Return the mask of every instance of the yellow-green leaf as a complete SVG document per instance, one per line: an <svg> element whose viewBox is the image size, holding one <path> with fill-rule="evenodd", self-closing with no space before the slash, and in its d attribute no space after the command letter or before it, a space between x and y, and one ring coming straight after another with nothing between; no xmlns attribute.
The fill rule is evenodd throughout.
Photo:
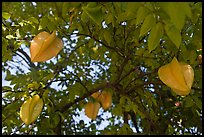
<svg viewBox="0 0 204 137"><path fill-rule="evenodd" d="M183 6L186 5L182 3L184 2L170 2L166 3L167 5L167 9L168 13L167 14L169 15L172 22L176 27L179 31L183 28L185 21L185 15L186 15L183 9Z"/></svg>
<svg viewBox="0 0 204 137"><path fill-rule="evenodd" d="M165 31L167 35L170 39L176 46L178 49L180 46L182 38L180 33L178 29L172 24L166 24L165 27Z"/></svg>
<svg viewBox="0 0 204 137"><path fill-rule="evenodd" d="M103 14L100 6L96 7L93 7L93 4L89 3L91 4L89 4L85 7L82 7L84 13L85 12L88 16L88 17L94 21L97 25L101 26L101 25L103 18Z"/></svg>
<svg viewBox="0 0 204 137"><path fill-rule="evenodd" d="M143 6L139 7L139 8L137 12L136 23L136 25L140 25L143 21L149 12L149 11L146 7Z"/></svg>
<svg viewBox="0 0 204 137"><path fill-rule="evenodd" d="M150 52L155 49L158 45L160 41L160 39L163 35L163 24L159 22L152 28L152 31L151 29L150 34L148 40L148 46L149 52Z"/></svg>
<svg viewBox="0 0 204 137"><path fill-rule="evenodd" d="M12 15L7 12L2 12L2 17L7 20L7 19L11 18L9 17Z"/></svg>
<svg viewBox="0 0 204 137"><path fill-rule="evenodd" d="M105 30L103 34L104 34L104 38L107 43L110 44L112 39L112 37L109 31L107 30Z"/></svg>
<svg viewBox="0 0 204 137"><path fill-rule="evenodd" d="M189 2L184 2L182 3L183 5L181 8L187 17L192 20L192 12L190 7Z"/></svg>
<svg viewBox="0 0 204 137"><path fill-rule="evenodd" d="M154 14L149 14L145 19L142 25L140 30L140 34L139 37L143 36L144 35L149 31L151 30L154 25L155 27L156 21L156 20L154 16L152 15Z"/></svg>

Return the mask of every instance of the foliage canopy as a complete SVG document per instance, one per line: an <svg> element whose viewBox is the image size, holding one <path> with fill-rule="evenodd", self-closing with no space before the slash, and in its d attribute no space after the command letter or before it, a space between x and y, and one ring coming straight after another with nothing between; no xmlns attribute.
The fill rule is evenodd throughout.
<svg viewBox="0 0 204 137"><path fill-rule="evenodd" d="M2 2L2 70L6 75L5 80L10 81L10 86L2 85L2 134L85 134L198 134L202 134L202 39L202 2L196 2L90 2ZM186 96L175 95L158 77L158 69L169 62L175 57L180 61L190 64L195 74L193 83L190 94ZM47 61L41 62L31 62L29 50L32 39L38 34L43 31L51 33L56 30L59 38L63 40L64 45L62 50L53 58ZM89 101L93 102L96 100L90 95L99 91L109 91L112 95L112 106L106 110L100 109L102 113L99 113L96 119L91 121L87 124L82 118L80 121L73 118L83 114L85 105ZM37 120L33 124L26 126L20 118L19 113L20 108L24 101L37 93L43 99L44 105L41 113ZM110 123L101 130L97 128L105 119ZM107 118L104 117L105 112L109 112L111 116Z"/></svg>

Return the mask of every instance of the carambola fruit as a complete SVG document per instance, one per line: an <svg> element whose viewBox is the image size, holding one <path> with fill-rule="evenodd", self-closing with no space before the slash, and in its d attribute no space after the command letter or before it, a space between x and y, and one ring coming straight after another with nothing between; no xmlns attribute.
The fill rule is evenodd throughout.
<svg viewBox="0 0 204 137"><path fill-rule="evenodd" d="M39 95L34 95L31 99L31 97L25 101L22 105L20 109L20 117L25 124L28 125L34 122L40 114L42 110L43 106L43 102L41 98L40 99Z"/></svg>
<svg viewBox="0 0 204 137"><path fill-rule="evenodd" d="M193 83L194 77L194 73L193 68L189 65L185 63L181 62L179 63L175 57L174 57L172 61L170 63L163 66L159 68L158 73L158 75L161 81L169 87L178 95L182 95L184 96L189 94L191 90L191 87Z"/></svg>
<svg viewBox="0 0 204 137"><path fill-rule="evenodd" d="M43 31L36 36L34 38L31 42L30 51L31 57L31 61L34 62L41 62L46 61L57 55L62 48L63 48L63 44L62 40L57 37L56 35L56 31L53 31L52 35L47 32Z"/></svg>
<svg viewBox="0 0 204 137"><path fill-rule="evenodd" d="M91 119L94 119L92 120L96 119L100 106L100 103L96 102L88 102L85 107L85 113L87 116L88 117Z"/></svg>
<svg viewBox="0 0 204 137"><path fill-rule="evenodd" d="M107 110L112 104L112 94L110 92L106 91L98 92L100 91L93 93L91 96L97 100L99 102L100 102L104 110Z"/></svg>

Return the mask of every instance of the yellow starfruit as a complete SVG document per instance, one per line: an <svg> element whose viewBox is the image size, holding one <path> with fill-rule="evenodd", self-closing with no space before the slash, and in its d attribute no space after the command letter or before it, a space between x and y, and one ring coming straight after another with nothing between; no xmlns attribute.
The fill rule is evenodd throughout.
<svg viewBox="0 0 204 137"><path fill-rule="evenodd" d="M20 117L25 124L28 125L34 122L40 114L42 110L43 106L43 102L41 98L40 99L39 95L34 95L31 99L31 97L25 101L22 105L20 109Z"/></svg>
<svg viewBox="0 0 204 137"><path fill-rule="evenodd" d="M101 98L100 99L101 104L104 110L107 110L112 104L112 94L111 93L107 91L103 91L102 94Z"/></svg>
<svg viewBox="0 0 204 137"><path fill-rule="evenodd" d="M181 62L179 63L175 57L174 57L172 61L170 63L163 66L159 68L158 73L158 75L161 81L168 86L178 95L184 95L184 96L189 94L191 90L191 87L193 83L194 77L194 73L193 68L189 65Z"/></svg>
<svg viewBox="0 0 204 137"><path fill-rule="evenodd" d="M95 99L100 102L100 98L102 94L102 93L98 91L94 93L91 95L94 99Z"/></svg>
<svg viewBox="0 0 204 137"><path fill-rule="evenodd" d="M100 102L104 110L106 110L111 106L112 102L112 94L109 92L105 91L99 92L100 91L93 93L91 96L99 102Z"/></svg>
<svg viewBox="0 0 204 137"><path fill-rule="evenodd" d="M63 44L62 40L57 37L56 35L56 31L52 31L54 32L50 35L48 32L43 31L36 36L34 38L31 42L30 51L31 57L31 61L34 62L41 62L46 61L57 55L62 48L63 48Z"/></svg>
<svg viewBox="0 0 204 137"><path fill-rule="evenodd" d="M85 107L85 113L87 116L88 117L91 119L94 119L92 120L96 119L100 106L100 103L98 102L88 102Z"/></svg>

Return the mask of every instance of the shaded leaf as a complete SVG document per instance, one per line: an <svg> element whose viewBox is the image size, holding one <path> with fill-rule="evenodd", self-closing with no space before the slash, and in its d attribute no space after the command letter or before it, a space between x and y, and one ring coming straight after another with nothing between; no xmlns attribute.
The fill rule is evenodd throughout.
<svg viewBox="0 0 204 137"><path fill-rule="evenodd" d="M105 41L109 44L111 43L112 39L112 37L109 31L107 30L105 30L103 34L104 36Z"/></svg>

